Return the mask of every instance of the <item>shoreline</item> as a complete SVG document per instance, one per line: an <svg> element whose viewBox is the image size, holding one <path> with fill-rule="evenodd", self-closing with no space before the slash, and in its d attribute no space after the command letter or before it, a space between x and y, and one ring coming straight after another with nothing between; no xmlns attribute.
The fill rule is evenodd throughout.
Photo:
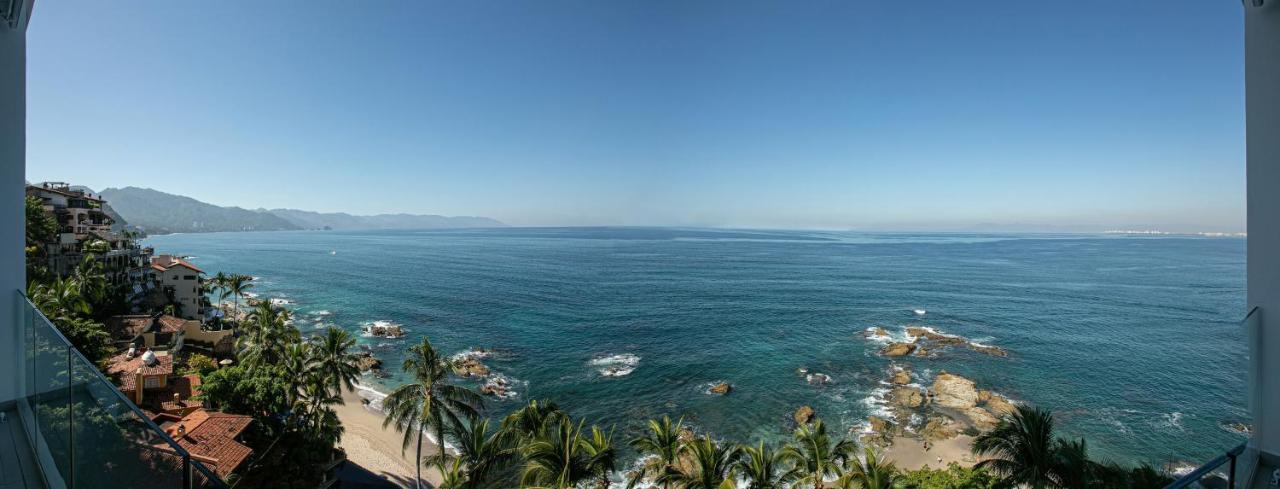
<svg viewBox="0 0 1280 489"><path fill-rule="evenodd" d="M345 431L338 444L346 453L349 464L354 463L370 473L398 487L412 488L417 477L413 458L415 449L412 445L401 453L403 435L392 427L383 428L384 415L371 409L363 403L364 399L359 393L359 389L372 389L363 385L352 391L342 391L343 405L334 406ZM440 475L434 467L422 467L422 479L433 488L441 482ZM423 456L434 453L437 448L436 444L424 438L423 445Z"/></svg>

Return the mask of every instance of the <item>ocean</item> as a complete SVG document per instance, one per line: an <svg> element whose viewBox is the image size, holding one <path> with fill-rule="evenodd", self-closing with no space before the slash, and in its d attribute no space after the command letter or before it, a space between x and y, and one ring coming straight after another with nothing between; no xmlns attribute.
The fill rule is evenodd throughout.
<svg viewBox="0 0 1280 489"><path fill-rule="evenodd" d="M258 276L253 292L294 308L299 329L308 334L331 324L358 333L364 324L380 321L402 325L409 333L402 340L360 336L360 344L385 361L386 377L365 376L364 385L385 392L404 380L398 369L406 349L426 336L447 355L478 348L495 350L484 362L514 386L508 399L490 399L488 411L496 417L534 398L552 398L578 418L616 427L624 440L637 433L645 419L668 414L722 438L777 441L789 435L792 411L806 404L841 431L859 429L869 415L884 411L885 376L890 360L875 354L882 345L864 337L868 328L881 326L897 336L908 325L927 326L1009 351L1005 359L962 348L944 349L931 358L902 358L924 381L943 370L976 380L978 386L1055 411L1062 436L1086 438L1093 457L1128 463L1203 462L1245 439L1221 425L1246 420L1246 343L1240 322L1245 314L1245 239L1104 235L859 233L639 228L506 228L502 229L346 232L328 231L224 233L155 236L145 239L157 252L187 255L210 275L220 270ZM830 383L812 386L798 370L830 375ZM730 395L708 395L707 388L718 381L733 384ZM480 381L459 380L478 389Z"/></svg>

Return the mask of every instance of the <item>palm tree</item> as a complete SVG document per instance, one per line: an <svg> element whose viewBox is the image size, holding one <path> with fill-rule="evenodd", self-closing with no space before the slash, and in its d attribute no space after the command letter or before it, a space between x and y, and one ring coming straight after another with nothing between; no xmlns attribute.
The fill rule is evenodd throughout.
<svg viewBox="0 0 1280 489"><path fill-rule="evenodd" d="M787 477L800 485L809 485L816 489L824 489L826 477L840 478L847 461L852 458L857 446L852 440L843 439L834 442L827 433L823 420L817 420L811 425L801 425L794 433L794 443L781 449L781 454L784 459L794 464Z"/></svg>
<svg viewBox="0 0 1280 489"><path fill-rule="evenodd" d="M567 414L554 402L549 400L530 400L526 406L511 413L502 420L502 429L522 438L534 438L545 432L546 428L554 423L567 418Z"/></svg>
<svg viewBox="0 0 1280 489"><path fill-rule="evenodd" d="M1004 419L992 430L978 436L973 442L971 448L974 454L989 457L977 463L976 467L989 470L1013 484L1021 484L1036 489L1041 489L1052 486L1055 482L1056 451L1053 429L1053 417L1050 412L1027 406L1019 406L1013 415Z"/></svg>
<svg viewBox="0 0 1280 489"><path fill-rule="evenodd" d="M421 453L423 431L429 429L435 432L437 441L443 447L446 423L452 426L460 426L460 417L475 419L484 400L477 394L467 389L447 383L450 370L447 362L432 345L428 338L423 338L422 343L411 348L409 357L404 360L403 369L412 376L412 382L399 386L382 401L387 414L383 426L393 425L404 432L402 450L407 449L416 432L417 446L415 460L422 460ZM421 488L421 466L419 462L417 487Z"/></svg>
<svg viewBox="0 0 1280 489"><path fill-rule="evenodd" d="M736 465L737 470L748 482L746 489L783 489L788 481L784 476L786 474L785 461L780 452L772 450L761 441L757 447L745 446L741 448L742 454Z"/></svg>
<svg viewBox="0 0 1280 489"><path fill-rule="evenodd" d="M469 484L463 463L461 458L454 458L451 463L443 459L437 459L435 463L435 467L441 475L441 482L435 489L469 489Z"/></svg>
<svg viewBox="0 0 1280 489"><path fill-rule="evenodd" d="M667 473L669 468L673 468L680 454L681 445L680 436L682 429L683 417L673 424L669 416L664 416L661 421L649 420L648 425L648 432L630 442L630 446L642 455L647 457L641 469L634 472L627 485L628 489L635 487L640 481L646 477L657 479ZM663 488L670 488L669 484L663 482Z"/></svg>
<svg viewBox="0 0 1280 489"><path fill-rule="evenodd" d="M355 381L360 377L360 370L358 358L352 351L357 341L348 331L329 326L323 335L312 338L312 360L315 369L328 386L336 394L340 394L344 386L349 391L354 389Z"/></svg>
<svg viewBox="0 0 1280 489"><path fill-rule="evenodd" d="M487 419L464 424L451 429L458 452L457 457L451 457L443 450L431 458L434 465L441 466L451 459L456 463L461 462L464 468L463 472L465 483L458 487L475 488L488 487L488 481L496 471L506 466L508 462L514 458L516 454L511 442L510 434L502 430L490 431L490 423Z"/></svg>
<svg viewBox="0 0 1280 489"><path fill-rule="evenodd" d="M882 459L878 453L868 446L864 452L864 456L862 460L856 458L852 459L846 472L837 482L836 486L842 489L893 489L899 480L899 471L892 462Z"/></svg>
<svg viewBox="0 0 1280 489"><path fill-rule="evenodd" d="M582 439L582 447L587 459L587 471L593 474L598 482L596 486L600 489L608 489L611 484L610 475L616 468L618 460L618 451L613 441L613 429L606 433L599 427L592 425L590 436Z"/></svg>
<svg viewBox="0 0 1280 489"><path fill-rule="evenodd" d="M1070 441L1058 438L1055 449L1053 466L1053 478L1057 487L1072 489L1085 489L1097 482L1104 469L1102 465L1088 459L1087 448L1084 440Z"/></svg>
<svg viewBox="0 0 1280 489"><path fill-rule="evenodd" d="M521 448L521 453L526 461L520 483L521 487L533 489L574 489L581 482L590 478L594 475L588 465L588 458L583 449L584 444L581 437L581 423L575 425L571 420L563 419L548 428L542 436L526 442Z"/></svg>
<svg viewBox="0 0 1280 489"><path fill-rule="evenodd" d="M250 276L239 274L234 274L227 277L225 286L229 292L234 296L234 309L238 316L239 310L238 305L240 298L244 297L253 286L251 282L254 279Z"/></svg>
<svg viewBox="0 0 1280 489"><path fill-rule="evenodd" d="M273 365L281 360L285 346L300 341L300 332L289 325L290 312L267 301L257 303L249 316L249 320L241 326L244 333L237 340L241 362L249 366Z"/></svg>
<svg viewBox="0 0 1280 489"><path fill-rule="evenodd" d="M294 407L295 411L300 411L299 406L294 406L303 398L327 397L328 392L319 392L324 390L325 384L312 373L311 354L306 343L297 342L281 345L281 349L278 355L272 355L278 358L277 364L284 379L289 385L287 404ZM269 356L262 353L253 352L248 358L258 360Z"/></svg>
<svg viewBox="0 0 1280 489"><path fill-rule="evenodd" d="M735 445L717 443L709 436L704 436L683 446L682 451L689 463L688 471L676 470L668 470L658 481L664 483L673 483L681 489L734 489L733 471L739 456L739 450Z"/></svg>

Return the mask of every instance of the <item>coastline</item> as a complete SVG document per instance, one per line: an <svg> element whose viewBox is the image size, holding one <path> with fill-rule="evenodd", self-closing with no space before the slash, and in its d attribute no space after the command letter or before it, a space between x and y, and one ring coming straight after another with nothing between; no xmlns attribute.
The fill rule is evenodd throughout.
<svg viewBox="0 0 1280 489"><path fill-rule="evenodd" d="M414 486L416 475L413 446L401 452L403 435L392 428L383 428L384 415L366 406L359 387L354 391L344 391L342 395L344 404L334 407L345 431L338 445L346 452L349 464L354 464L395 486L408 488ZM441 482L440 475L434 467L422 467L422 479L433 488ZM434 453L438 446L427 438L423 440L423 456Z"/></svg>
<svg viewBox="0 0 1280 489"><path fill-rule="evenodd" d="M930 447L926 450L924 446L924 441L918 438L902 436L893 437L892 445L883 452L884 458L893 462L901 470L917 470L927 467L934 469L944 469L951 463L956 463L963 467L972 467L976 462L976 458L970 451L970 446L975 437L964 435L960 435L955 437L930 443Z"/></svg>

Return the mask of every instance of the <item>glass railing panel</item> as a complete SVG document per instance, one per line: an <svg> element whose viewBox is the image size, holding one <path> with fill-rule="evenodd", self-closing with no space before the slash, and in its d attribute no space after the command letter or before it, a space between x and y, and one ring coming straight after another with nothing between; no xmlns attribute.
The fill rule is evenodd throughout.
<svg viewBox="0 0 1280 489"><path fill-rule="evenodd" d="M35 436L38 450L47 451L55 467L43 467L47 470L54 469L62 481L69 481L71 472L70 458L71 450L70 428L71 424L69 367L70 349L54 329L42 326L43 319L36 314L32 348L34 373L30 403L35 419L36 431L40 436Z"/></svg>
<svg viewBox="0 0 1280 489"><path fill-rule="evenodd" d="M51 322L24 300L23 320L25 329L27 381L26 398L33 419L24 421L46 478L59 487L80 488L136 487L145 488L227 487L225 483L199 461L194 459L117 389L97 368L70 345Z"/></svg>

